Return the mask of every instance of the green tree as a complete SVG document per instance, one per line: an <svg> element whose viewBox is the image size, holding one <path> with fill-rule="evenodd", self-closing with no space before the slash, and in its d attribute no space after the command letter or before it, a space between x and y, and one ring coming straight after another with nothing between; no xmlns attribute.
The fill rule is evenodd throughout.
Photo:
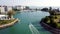
<svg viewBox="0 0 60 34"><path fill-rule="evenodd" d="M46 24L49 19L49 17L47 15L44 19L44 21Z"/></svg>
<svg viewBox="0 0 60 34"><path fill-rule="evenodd" d="M7 14L8 16L8 18L13 18L13 16L15 12L13 10L9 10Z"/></svg>
<svg viewBox="0 0 60 34"><path fill-rule="evenodd" d="M55 29L57 26L56 22L54 22L54 18L52 14L50 17L50 26L54 27Z"/></svg>
<svg viewBox="0 0 60 34"><path fill-rule="evenodd" d="M28 9L30 9L29 6L25 6L26 11Z"/></svg>
<svg viewBox="0 0 60 34"><path fill-rule="evenodd" d="M1 8L0 10L0 15L1 13Z"/></svg>
<svg viewBox="0 0 60 34"><path fill-rule="evenodd" d="M52 15L53 14L52 7L49 7L49 11L48 9L50 15Z"/></svg>

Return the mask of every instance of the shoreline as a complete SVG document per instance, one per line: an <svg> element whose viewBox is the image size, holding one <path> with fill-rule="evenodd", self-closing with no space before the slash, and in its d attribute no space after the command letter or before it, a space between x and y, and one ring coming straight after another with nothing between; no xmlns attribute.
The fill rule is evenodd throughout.
<svg viewBox="0 0 60 34"><path fill-rule="evenodd" d="M60 29L58 29L54 28L43 22L43 20L41 20L40 23L42 27L53 34L60 34Z"/></svg>
<svg viewBox="0 0 60 34"><path fill-rule="evenodd" d="M18 23L18 18L16 19L12 22L7 24L0 25L0 29L3 28L4 28L14 25L17 21Z"/></svg>

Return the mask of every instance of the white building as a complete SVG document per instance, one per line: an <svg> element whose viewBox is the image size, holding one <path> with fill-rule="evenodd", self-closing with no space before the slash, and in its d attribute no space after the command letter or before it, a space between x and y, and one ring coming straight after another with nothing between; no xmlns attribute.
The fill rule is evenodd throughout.
<svg viewBox="0 0 60 34"><path fill-rule="evenodd" d="M5 13L5 11L4 7L1 6L0 9L1 13Z"/></svg>
<svg viewBox="0 0 60 34"><path fill-rule="evenodd" d="M8 17L8 15L0 15L0 20L9 20Z"/></svg>
<svg viewBox="0 0 60 34"><path fill-rule="evenodd" d="M12 10L12 6L7 6L7 11Z"/></svg>
<svg viewBox="0 0 60 34"><path fill-rule="evenodd" d="M5 13L9 11L10 10L12 10L12 6L1 6L0 9L1 13Z"/></svg>
<svg viewBox="0 0 60 34"><path fill-rule="evenodd" d="M5 15L5 14L7 14L7 13L9 10L12 10L12 6L0 6L0 12L2 13L0 14L0 20L10 20L10 19L13 19L13 16L11 16L12 18L8 18L8 15ZM4 15L3 15L4 14Z"/></svg>
<svg viewBox="0 0 60 34"><path fill-rule="evenodd" d="M21 10L21 6L16 6L18 10Z"/></svg>

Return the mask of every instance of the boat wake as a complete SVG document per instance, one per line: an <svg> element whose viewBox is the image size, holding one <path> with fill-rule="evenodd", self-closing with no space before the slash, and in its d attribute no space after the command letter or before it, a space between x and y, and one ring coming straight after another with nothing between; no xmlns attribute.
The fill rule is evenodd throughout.
<svg viewBox="0 0 60 34"><path fill-rule="evenodd" d="M29 24L29 27L32 33L33 34L40 34L38 30L31 24Z"/></svg>

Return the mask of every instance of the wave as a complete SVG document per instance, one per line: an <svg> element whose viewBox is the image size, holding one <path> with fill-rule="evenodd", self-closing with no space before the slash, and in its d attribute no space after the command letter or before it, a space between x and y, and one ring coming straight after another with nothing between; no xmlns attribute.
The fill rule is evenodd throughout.
<svg viewBox="0 0 60 34"><path fill-rule="evenodd" d="M33 26L35 25L29 24L29 27L32 33L33 34L40 34L38 30Z"/></svg>

